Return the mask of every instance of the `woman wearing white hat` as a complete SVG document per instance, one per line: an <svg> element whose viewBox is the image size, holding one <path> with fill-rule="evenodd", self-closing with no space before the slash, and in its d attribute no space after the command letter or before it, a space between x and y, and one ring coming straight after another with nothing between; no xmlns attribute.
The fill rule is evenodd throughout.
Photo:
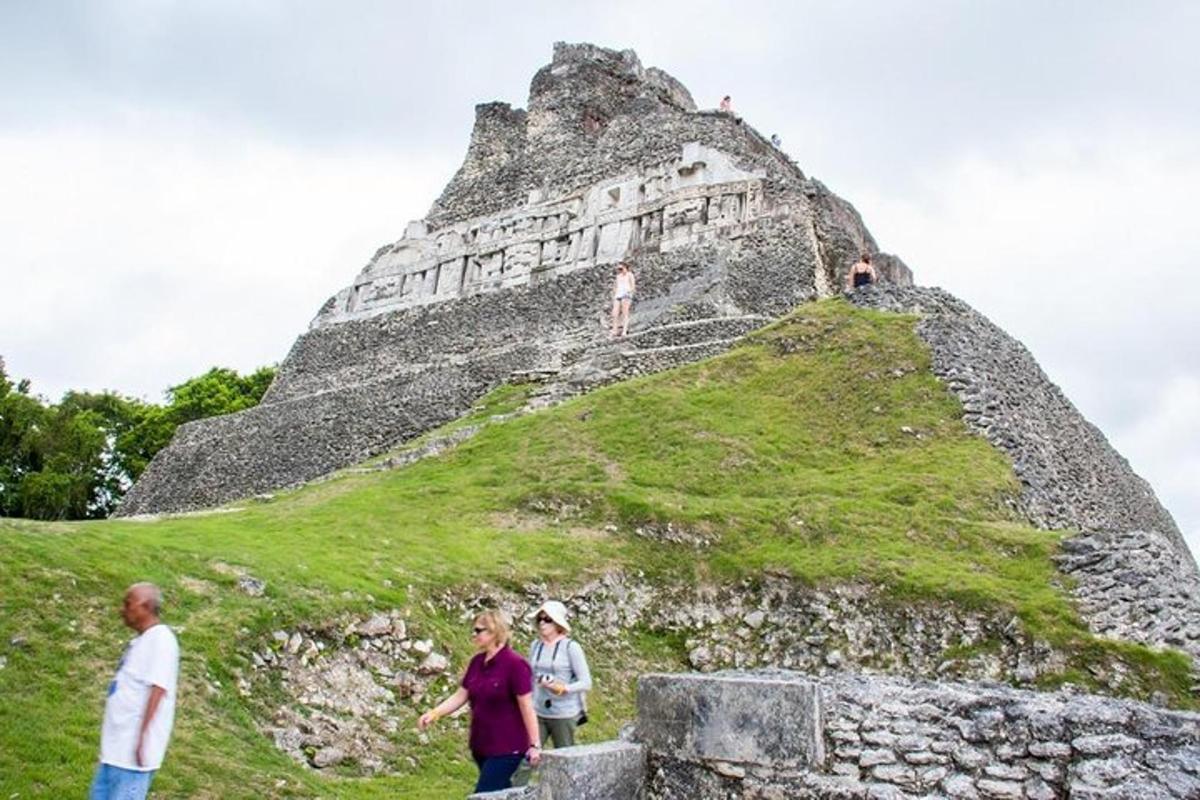
<svg viewBox="0 0 1200 800"><path fill-rule="evenodd" d="M591 676L582 647L568 636L570 629L566 607L559 601L546 601L537 611L535 617L539 636L531 648L530 663L535 678L534 705L543 744L552 739L555 748L574 746L575 730L585 712L584 694L592 688Z"/></svg>

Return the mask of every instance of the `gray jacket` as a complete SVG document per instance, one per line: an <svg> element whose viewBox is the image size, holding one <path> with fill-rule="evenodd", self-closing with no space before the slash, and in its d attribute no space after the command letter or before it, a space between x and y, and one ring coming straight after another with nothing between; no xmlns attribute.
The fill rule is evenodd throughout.
<svg viewBox="0 0 1200 800"><path fill-rule="evenodd" d="M590 673L581 645L568 638L564 638L552 645L547 645L539 639L534 641L531 647L529 661L533 672L534 686L533 700L535 713L541 717L556 719L577 718L584 709L584 694L593 687ZM556 695L545 688L538 679L544 675L550 675L567 686L567 691L562 695Z"/></svg>

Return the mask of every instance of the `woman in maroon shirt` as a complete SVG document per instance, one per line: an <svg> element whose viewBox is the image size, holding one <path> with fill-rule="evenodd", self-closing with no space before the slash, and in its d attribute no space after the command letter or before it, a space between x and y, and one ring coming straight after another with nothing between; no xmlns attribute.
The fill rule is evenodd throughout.
<svg viewBox="0 0 1200 800"><path fill-rule="evenodd" d="M471 709L470 750L481 771L474 791L478 793L510 788L512 776L524 757L535 767L540 760L539 732L532 701L532 673L527 661L508 646L509 625L498 611L486 611L474 618L472 639L479 652L470 661L459 688L454 694L420 717L418 727L423 730L440 718L452 713L469 701Z"/></svg>

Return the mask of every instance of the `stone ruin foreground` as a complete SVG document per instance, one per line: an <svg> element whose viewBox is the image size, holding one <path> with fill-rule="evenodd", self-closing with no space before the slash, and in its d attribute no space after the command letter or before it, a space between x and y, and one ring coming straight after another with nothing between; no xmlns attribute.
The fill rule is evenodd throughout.
<svg viewBox="0 0 1200 800"><path fill-rule="evenodd" d="M910 798L1021 800L1159 800L1200 797L1200 714L1168 711L1141 703L1067 692L1037 693L988 684L932 682L848 675L815 678L792 671L642 676L638 684L637 723L624 740L546 751L538 785L471 795L469 800L829 800L903 800Z"/></svg>

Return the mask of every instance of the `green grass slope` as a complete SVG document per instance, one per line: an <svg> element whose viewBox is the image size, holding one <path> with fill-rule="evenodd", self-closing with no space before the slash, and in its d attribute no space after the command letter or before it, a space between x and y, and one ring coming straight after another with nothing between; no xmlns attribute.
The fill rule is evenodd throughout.
<svg viewBox="0 0 1200 800"><path fill-rule="evenodd" d="M1056 680L1087 682L1086 663L1099 654L1123 661L1130 672L1129 694L1166 693L1176 705L1190 706L1186 658L1091 638L1073 610L1050 562L1060 535L1030 528L1010 511L1018 487L1006 458L963 426L959 404L932 375L912 318L853 309L839 300L810 304L720 358L605 389L540 413L492 422L452 452L391 472L346 475L234 511L157 520L54 524L0 523L0 798L83 796L96 753L104 689L127 637L115 613L122 589L138 579L158 582L168 594L167 620L179 629L184 668L175 737L155 787L155 797L461 797L474 779L461 723L444 724L426 745L414 733L415 710L398 706L394 774L372 778L317 774L279 753L258 726L277 696L242 697L234 688L251 649L261 648L273 629L396 607L451 654L456 673L471 655L464 624L435 601L445 590L490 585L518 589L530 581L571 588L612 570L638 571L662 583L721 583L770 571L816 585L854 580L884 586L899 603L936 598L1013 613L1028 631L1067 653L1067 666ZM624 641L588 644L598 684L585 742L608 738L632 715L632 678L640 669L684 669L679 647L663 637L632 630ZM668 522L710 534L714 544L700 550L634 536L634 527ZM475 416L482 420L522 404L524 390L506 386L489 397ZM266 596L255 599L237 591L227 565L237 565L268 581ZM568 520L538 511L565 506L576 510Z"/></svg>

